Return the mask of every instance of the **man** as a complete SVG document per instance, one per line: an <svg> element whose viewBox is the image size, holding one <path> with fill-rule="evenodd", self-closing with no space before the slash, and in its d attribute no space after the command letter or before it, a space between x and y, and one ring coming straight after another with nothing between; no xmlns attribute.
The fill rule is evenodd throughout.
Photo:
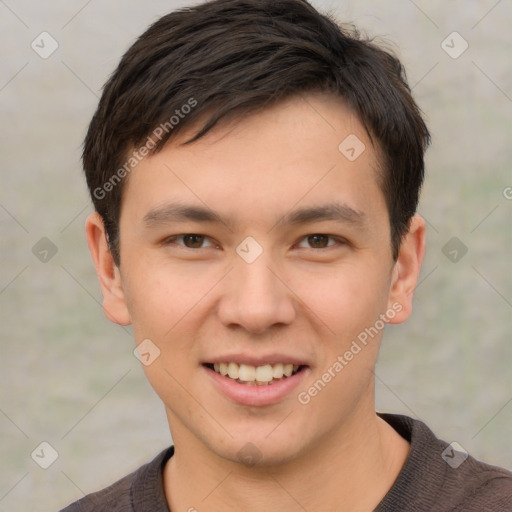
<svg viewBox="0 0 512 512"><path fill-rule="evenodd" d="M423 423L407 417L375 413L374 370L384 325L407 320L424 252L426 223L415 214L424 170L423 156L430 136L410 93L397 58L340 27L303 0L218 0L166 15L149 28L128 51L106 86L87 135L82 159L96 212L87 219L86 234L102 288L105 314L114 323L133 326L138 352L149 381L164 403L175 446L112 486L70 505L65 511L402 511L512 511L512 473L476 461L436 437Z"/></svg>

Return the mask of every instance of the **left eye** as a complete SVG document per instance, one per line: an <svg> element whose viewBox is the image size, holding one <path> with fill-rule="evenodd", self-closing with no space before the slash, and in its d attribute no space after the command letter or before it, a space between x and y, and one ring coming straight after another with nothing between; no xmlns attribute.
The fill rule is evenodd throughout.
<svg viewBox="0 0 512 512"><path fill-rule="evenodd" d="M210 247L214 246L210 239L204 235L196 234L184 234L175 236L167 240L167 242L178 243L176 244L181 245L187 248L197 249L206 247Z"/></svg>
<svg viewBox="0 0 512 512"><path fill-rule="evenodd" d="M314 234L304 237L298 245L298 247L303 248L309 248L320 249L328 247L335 245L335 241L333 237L323 234Z"/></svg>

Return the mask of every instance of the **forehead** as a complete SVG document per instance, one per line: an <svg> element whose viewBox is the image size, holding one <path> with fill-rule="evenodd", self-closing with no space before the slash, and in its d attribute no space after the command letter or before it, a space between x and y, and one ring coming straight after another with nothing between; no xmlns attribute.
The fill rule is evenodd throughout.
<svg viewBox="0 0 512 512"><path fill-rule="evenodd" d="M246 217L252 212L252 222L271 211L288 210L299 203L303 206L328 202L345 203L354 210L368 212L384 207L385 203L379 184L380 169L376 151L360 121L338 98L328 95L309 95L293 98L260 112L220 125L194 143L183 145L197 130L197 126L192 127L170 142L157 154L146 158L132 171L124 192L123 207L134 204L144 216L159 203L172 202L183 202L223 209L227 213Z"/></svg>

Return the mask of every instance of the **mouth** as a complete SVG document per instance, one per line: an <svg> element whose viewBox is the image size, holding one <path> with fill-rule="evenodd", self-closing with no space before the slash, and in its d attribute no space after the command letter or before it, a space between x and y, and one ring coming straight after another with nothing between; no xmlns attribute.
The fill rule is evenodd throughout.
<svg viewBox="0 0 512 512"><path fill-rule="evenodd" d="M228 379L239 384L250 386L270 386L283 381L301 372L308 367L305 365L298 365L291 363L266 364L258 366L246 364L239 364L235 362L222 362L218 363L205 363L203 366Z"/></svg>

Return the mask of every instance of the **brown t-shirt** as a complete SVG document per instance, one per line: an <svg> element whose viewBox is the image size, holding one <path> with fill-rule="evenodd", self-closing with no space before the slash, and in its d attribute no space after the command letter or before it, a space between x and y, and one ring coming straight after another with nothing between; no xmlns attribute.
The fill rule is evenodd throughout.
<svg viewBox="0 0 512 512"><path fill-rule="evenodd" d="M482 463L464 453L460 446L452 445L438 439L424 423L405 416L386 414L378 414L411 444L409 456L395 483L374 512L512 512L512 472ZM173 454L174 448L170 447L158 455L154 460L107 488L86 496L60 512L169 512L164 493L162 474L165 464Z"/></svg>

